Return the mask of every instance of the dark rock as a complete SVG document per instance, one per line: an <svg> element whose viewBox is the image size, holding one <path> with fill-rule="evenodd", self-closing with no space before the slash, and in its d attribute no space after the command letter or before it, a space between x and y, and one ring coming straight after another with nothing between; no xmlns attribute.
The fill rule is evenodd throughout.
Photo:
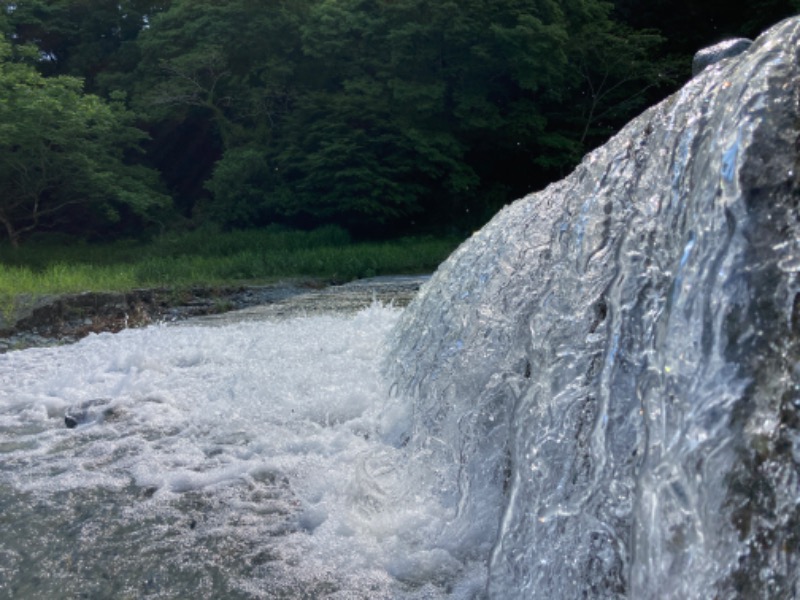
<svg viewBox="0 0 800 600"><path fill-rule="evenodd" d="M171 322L191 317L215 314L248 307L278 302L320 286L320 281L302 281L267 285L229 288L196 288L184 290L162 289L144 289L121 293L92 292L54 296L40 296L22 295L15 297L7 310L0 311L0 353L13 350L75 342L92 333L114 332L165 321Z"/></svg>
<svg viewBox="0 0 800 600"><path fill-rule="evenodd" d="M80 425L91 423L100 423L108 420L112 420L120 415L119 410L110 405L112 399L93 399L68 408L65 412L64 422L67 428L72 429Z"/></svg>

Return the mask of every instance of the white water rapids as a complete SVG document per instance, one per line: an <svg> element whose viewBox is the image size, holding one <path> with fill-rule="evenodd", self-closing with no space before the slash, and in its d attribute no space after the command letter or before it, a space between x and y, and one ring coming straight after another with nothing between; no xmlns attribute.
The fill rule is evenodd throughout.
<svg viewBox="0 0 800 600"><path fill-rule="evenodd" d="M426 473L437 466L400 448L406 412L388 402L388 388L379 371L388 333L401 310L376 304L356 314L328 315L215 326L183 324L92 336L72 346L11 352L0 357L0 598L318 598L467 597L481 587L485 569L470 560L475 555L470 535L442 537L442 525L451 512L447 498L425 485ZM65 413L73 412L81 422L73 430L65 427Z"/></svg>

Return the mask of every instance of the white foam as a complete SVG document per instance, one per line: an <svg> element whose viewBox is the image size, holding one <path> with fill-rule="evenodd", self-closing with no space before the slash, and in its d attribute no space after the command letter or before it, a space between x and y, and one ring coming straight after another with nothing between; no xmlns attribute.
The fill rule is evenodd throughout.
<svg viewBox="0 0 800 600"><path fill-rule="evenodd" d="M434 490L424 489L425 470L436 465L416 464L399 446L408 423L408 408L388 401L389 391L380 371L385 339L401 311L375 305L352 316L317 316L284 321L236 323L218 328L199 325L162 326L91 336L72 346L14 352L0 356L0 433L9 443L3 457L17 466L0 474L18 490L46 497L61 491L94 487L117 491L131 485L148 491L149 506L154 511L191 491L223 497L234 485L251 485L265 473L288 482L286 505L294 507L297 530L282 541L286 555L296 555L305 570L350 574L344 579L403 582L427 597L466 568L455 541L441 538L448 512ZM87 403L82 420L73 430L64 427L65 410ZM228 509L258 511L257 501L226 500Z"/></svg>

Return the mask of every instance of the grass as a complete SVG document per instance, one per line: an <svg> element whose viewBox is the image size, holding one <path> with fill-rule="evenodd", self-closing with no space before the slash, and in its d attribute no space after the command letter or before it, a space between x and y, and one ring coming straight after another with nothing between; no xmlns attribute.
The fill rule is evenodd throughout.
<svg viewBox="0 0 800 600"><path fill-rule="evenodd" d="M36 295L100 291L126 291L139 288L187 288L197 286L222 286L264 283L286 278L309 277L335 282L380 275L431 272L444 260L460 241L454 238L406 238L385 242L353 243L345 231L335 227L327 227L310 232L290 231L278 229L224 233L195 232L183 234L166 234L148 243L127 241L109 244L57 243L50 241L32 241L15 250L0 244L0 304L22 294Z"/></svg>

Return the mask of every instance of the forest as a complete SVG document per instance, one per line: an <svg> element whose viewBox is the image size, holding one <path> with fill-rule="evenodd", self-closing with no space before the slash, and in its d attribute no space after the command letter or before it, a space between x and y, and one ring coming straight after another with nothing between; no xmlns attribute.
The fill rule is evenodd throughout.
<svg viewBox="0 0 800 600"><path fill-rule="evenodd" d="M232 230L282 226L301 230L333 224L364 240L423 234L461 235L481 225L505 204L568 174L584 155L647 106L673 92L690 77L691 57L698 49L731 36L753 37L780 19L800 12L800 0L163 0L20 0L3 3L0 27L0 243L17 246L39 236L56 234L89 241L139 238L171 230Z"/></svg>

